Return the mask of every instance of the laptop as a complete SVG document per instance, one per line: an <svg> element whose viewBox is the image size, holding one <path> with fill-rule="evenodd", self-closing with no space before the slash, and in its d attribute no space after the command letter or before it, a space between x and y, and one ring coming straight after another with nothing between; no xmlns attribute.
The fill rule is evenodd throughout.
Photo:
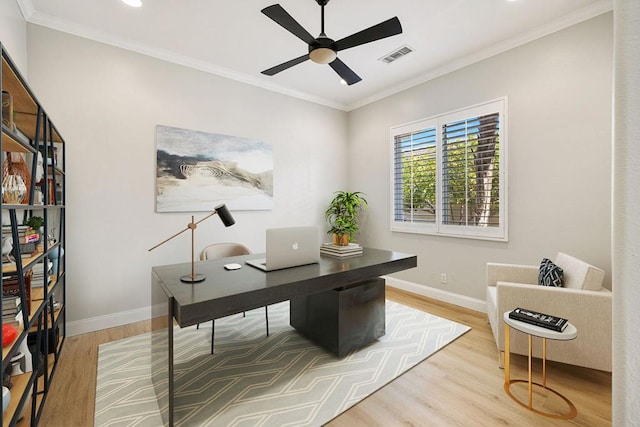
<svg viewBox="0 0 640 427"><path fill-rule="evenodd" d="M249 265L264 271L270 271L277 270L309 264L318 263L320 258L320 252L319 231L318 227L288 227L284 228L274 228L266 230L266 257L264 258L244 261Z"/></svg>

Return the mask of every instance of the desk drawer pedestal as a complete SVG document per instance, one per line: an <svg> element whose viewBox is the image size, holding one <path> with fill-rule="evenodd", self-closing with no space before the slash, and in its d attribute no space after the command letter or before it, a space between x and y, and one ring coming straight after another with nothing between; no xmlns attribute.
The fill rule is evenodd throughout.
<svg viewBox="0 0 640 427"><path fill-rule="evenodd" d="M322 292L290 300L290 324L302 334L340 357L345 355L352 351L363 347L385 334L385 280L378 278L347 287Z"/></svg>

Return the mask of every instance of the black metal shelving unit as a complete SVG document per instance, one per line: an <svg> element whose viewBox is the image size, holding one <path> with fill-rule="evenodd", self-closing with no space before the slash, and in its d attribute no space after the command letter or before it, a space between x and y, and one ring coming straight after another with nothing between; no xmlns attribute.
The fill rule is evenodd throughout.
<svg viewBox="0 0 640 427"><path fill-rule="evenodd" d="M12 343L3 343L2 354L3 385L8 382L11 386L8 407L2 416L2 426L26 425L37 426L41 416L66 336L65 199L66 180L64 140L1 44L2 62L0 77L3 100L0 151L2 158L2 194L0 200L3 247L8 249L7 239L14 248L3 256L1 283L0 325L16 323L17 337ZM27 250L26 243L20 244L25 221L34 216L42 217L44 221L40 240ZM22 200L16 200L12 191L16 186L9 186L7 176L20 174L26 191ZM14 317L8 306L16 304L16 296L21 309ZM39 157L43 163L39 167ZM3 407L6 402L2 396Z"/></svg>

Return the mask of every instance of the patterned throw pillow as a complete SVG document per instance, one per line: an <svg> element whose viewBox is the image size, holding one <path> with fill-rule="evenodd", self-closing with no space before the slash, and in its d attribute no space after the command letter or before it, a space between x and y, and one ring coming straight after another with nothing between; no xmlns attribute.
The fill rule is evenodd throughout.
<svg viewBox="0 0 640 427"><path fill-rule="evenodd" d="M563 270L547 258L543 258L541 263L539 269L538 285L543 286L563 287Z"/></svg>

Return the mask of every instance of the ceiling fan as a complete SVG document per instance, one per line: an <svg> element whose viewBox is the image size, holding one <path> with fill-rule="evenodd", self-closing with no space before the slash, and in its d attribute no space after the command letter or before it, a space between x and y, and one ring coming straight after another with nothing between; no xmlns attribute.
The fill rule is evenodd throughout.
<svg viewBox="0 0 640 427"><path fill-rule="evenodd" d="M399 19L395 17L339 40L335 41L325 35L324 28L324 7L330 0L315 0L321 7L321 33L316 39L306 30L281 6L277 4L264 8L261 12L300 39L308 44L308 53L299 57L262 71L264 75L272 76L293 66L301 63L309 59L316 63L327 64L349 85L359 82L361 78L343 62L337 56L337 52L371 42L402 33L402 29Z"/></svg>

